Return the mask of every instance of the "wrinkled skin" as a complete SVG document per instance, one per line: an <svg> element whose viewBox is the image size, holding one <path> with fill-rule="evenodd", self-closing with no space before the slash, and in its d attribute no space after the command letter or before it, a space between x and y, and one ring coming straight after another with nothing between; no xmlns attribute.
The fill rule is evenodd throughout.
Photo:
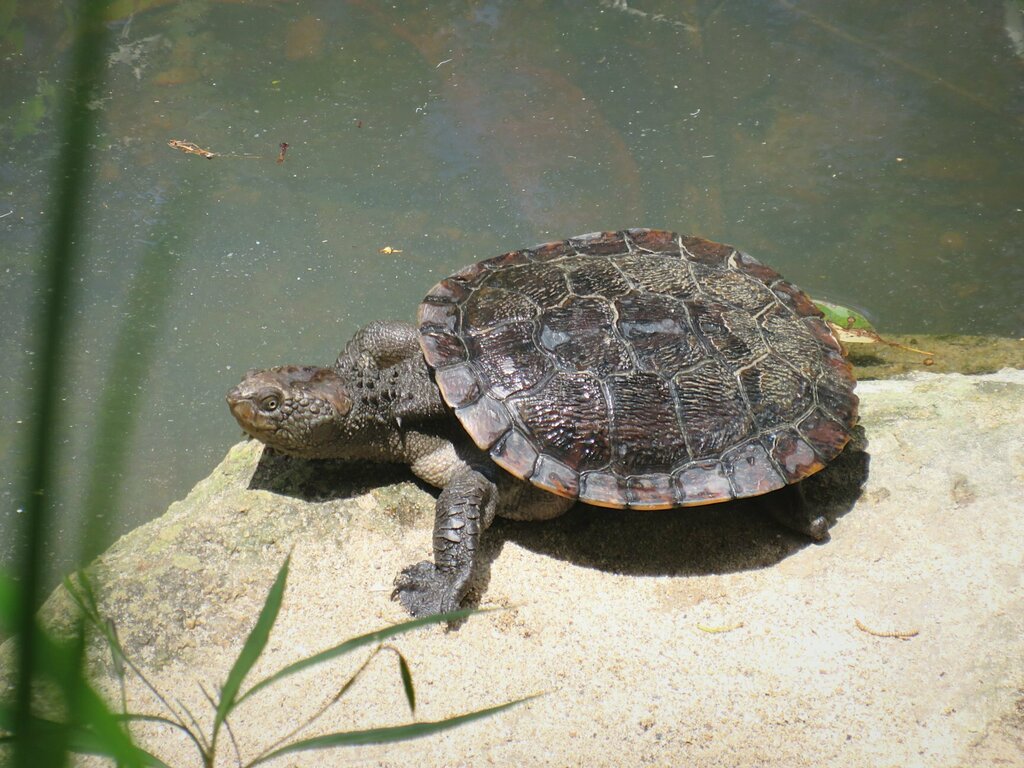
<svg viewBox="0 0 1024 768"><path fill-rule="evenodd" d="M433 544L434 559L407 567L397 576L393 595L414 616L457 610L478 567L480 538L496 515L523 520L549 519L564 513L573 501L549 494L502 471L470 440L443 401L420 351L417 332L413 326L395 322L376 322L362 328L353 338L332 368L291 366L249 371L244 380L227 394L228 407L244 431L279 452L307 459L340 459L406 463L420 479L442 489L436 504Z"/></svg>

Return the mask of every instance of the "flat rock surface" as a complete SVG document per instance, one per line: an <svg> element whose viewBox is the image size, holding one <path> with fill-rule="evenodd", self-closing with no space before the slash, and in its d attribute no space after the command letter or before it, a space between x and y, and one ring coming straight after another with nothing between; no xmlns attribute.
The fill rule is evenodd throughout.
<svg viewBox="0 0 1024 768"><path fill-rule="evenodd" d="M410 663L418 698L417 719L435 720L543 691L527 704L438 736L392 745L304 753L269 763L278 766L573 766L1024 766L1024 370L980 376L917 374L909 379L860 383L866 451L850 447L832 467L807 481L809 499L835 520L830 541L815 545L776 527L760 502L646 513L578 507L551 523L496 523L486 540L487 569L472 593L473 603L502 610L474 616L452 632L433 626L393 640ZM117 542L92 568L104 612L115 620L125 647L160 689L211 721L199 684L211 689L223 681L287 552L294 552L284 608L252 680L336 642L406 618L388 596L397 570L430 555L433 496L400 469L371 469L266 456L255 443L242 443L182 503ZM368 655L364 650L265 690L248 701L231 722L244 758L253 756L330 698ZM309 734L404 723L410 719L393 654L382 654ZM174 765L200 765L188 743L169 729L138 727L140 741ZM132 710L159 713L157 702L135 680L127 691ZM117 689L99 645L91 649L92 666L108 693ZM43 610L50 622L67 623L67 601L59 589ZM218 764L235 764L229 748Z"/></svg>

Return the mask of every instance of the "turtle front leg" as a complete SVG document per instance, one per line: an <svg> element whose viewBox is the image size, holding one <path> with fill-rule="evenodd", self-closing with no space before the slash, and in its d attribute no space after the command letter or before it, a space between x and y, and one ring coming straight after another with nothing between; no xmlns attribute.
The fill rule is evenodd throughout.
<svg viewBox="0 0 1024 768"><path fill-rule="evenodd" d="M396 578L392 599L397 599L415 617L457 610L468 589L469 584L478 564L480 537L494 518L497 502L496 484L474 468L466 468L456 474L440 494L436 506L433 541L434 562L424 561L405 568Z"/></svg>

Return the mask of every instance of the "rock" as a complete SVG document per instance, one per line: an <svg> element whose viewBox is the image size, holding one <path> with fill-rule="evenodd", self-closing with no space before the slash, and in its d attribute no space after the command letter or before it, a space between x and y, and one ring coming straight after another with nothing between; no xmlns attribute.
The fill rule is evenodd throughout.
<svg viewBox="0 0 1024 768"><path fill-rule="evenodd" d="M1024 370L1007 370L984 376L917 374L904 379L859 384L870 469L858 496L868 457L856 451L815 477L808 495L836 520L829 542L817 546L777 528L754 502L663 512L627 512L579 507L552 523L497 522L487 542L488 574L482 605L505 609L472 617L453 632L435 626L394 640L412 666L421 720L438 719L538 692L547 695L499 715L426 740L314 754L317 765L347 765L357 757L379 765L708 765L811 766L1024 764ZM404 564L429 557L433 496L402 471L260 456L257 443L235 445L215 472L160 518L123 537L90 567L104 613L115 620L126 649L162 691L212 720L198 683L212 689L223 681L287 552L293 551L291 576L278 625L250 683L297 658L406 617L389 596L393 577ZM336 693L367 653L292 677L250 699L231 723L244 757L251 757ZM384 654L317 726L318 732L398 724L409 719L396 666ZM177 764L190 748L183 738L150 725L135 730L146 747ZM69 626L70 601L57 589L42 611L50 625ZM93 644L89 658L103 688L116 700L107 653ZM162 714L152 697L133 679L128 687L131 710ZM905 639L872 635L868 631L917 635Z"/></svg>

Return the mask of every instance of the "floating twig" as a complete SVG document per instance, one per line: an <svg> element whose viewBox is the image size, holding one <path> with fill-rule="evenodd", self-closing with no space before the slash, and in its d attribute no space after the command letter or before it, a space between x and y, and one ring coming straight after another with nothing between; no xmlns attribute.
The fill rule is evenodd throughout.
<svg viewBox="0 0 1024 768"><path fill-rule="evenodd" d="M400 254L404 252L400 249L394 248L390 246L385 246L378 249L378 253L387 255L396 254Z"/></svg>
<svg viewBox="0 0 1024 768"><path fill-rule="evenodd" d="M917 629L902 631L880 631L870 628L863 624L860 620L855 618L855 626L861 631L876 637L891 638L906 640L916 636L920 633Z"/></svg>
<svg viewBox="0 0 1024 768"><path fill-rule="evenodd" d="M192 142L172 139L167 142L168 146L172 148L177 149L188 154L194 154L210 160L220 155L210 150L204 149Z"/></svg>
<svg viewBox="0 0 1024 768"><path fill-rule="evenodd" d="M840 342L847 343L880 343L891 347L918 354L926 357L924 364L929 365L934 363L935 353L919 349L897 342L886 339L872 329L866 328L854 328L850 322L845 328L826 319L826 321Z"/></svg>
<svg viewBox="0 0 1024 768"><path fill-rule="evenodd" d="M194 142L174 139L167 141L168 146L188 154L196 155L208 159L212 159L216 157L225 158L266 159L266 155L245 154L231 153L221 153L202 148ZM286 142L282 142L279 146L280 150L277 159L277 163L283 163L286 151L289 146Z"/></svg>

